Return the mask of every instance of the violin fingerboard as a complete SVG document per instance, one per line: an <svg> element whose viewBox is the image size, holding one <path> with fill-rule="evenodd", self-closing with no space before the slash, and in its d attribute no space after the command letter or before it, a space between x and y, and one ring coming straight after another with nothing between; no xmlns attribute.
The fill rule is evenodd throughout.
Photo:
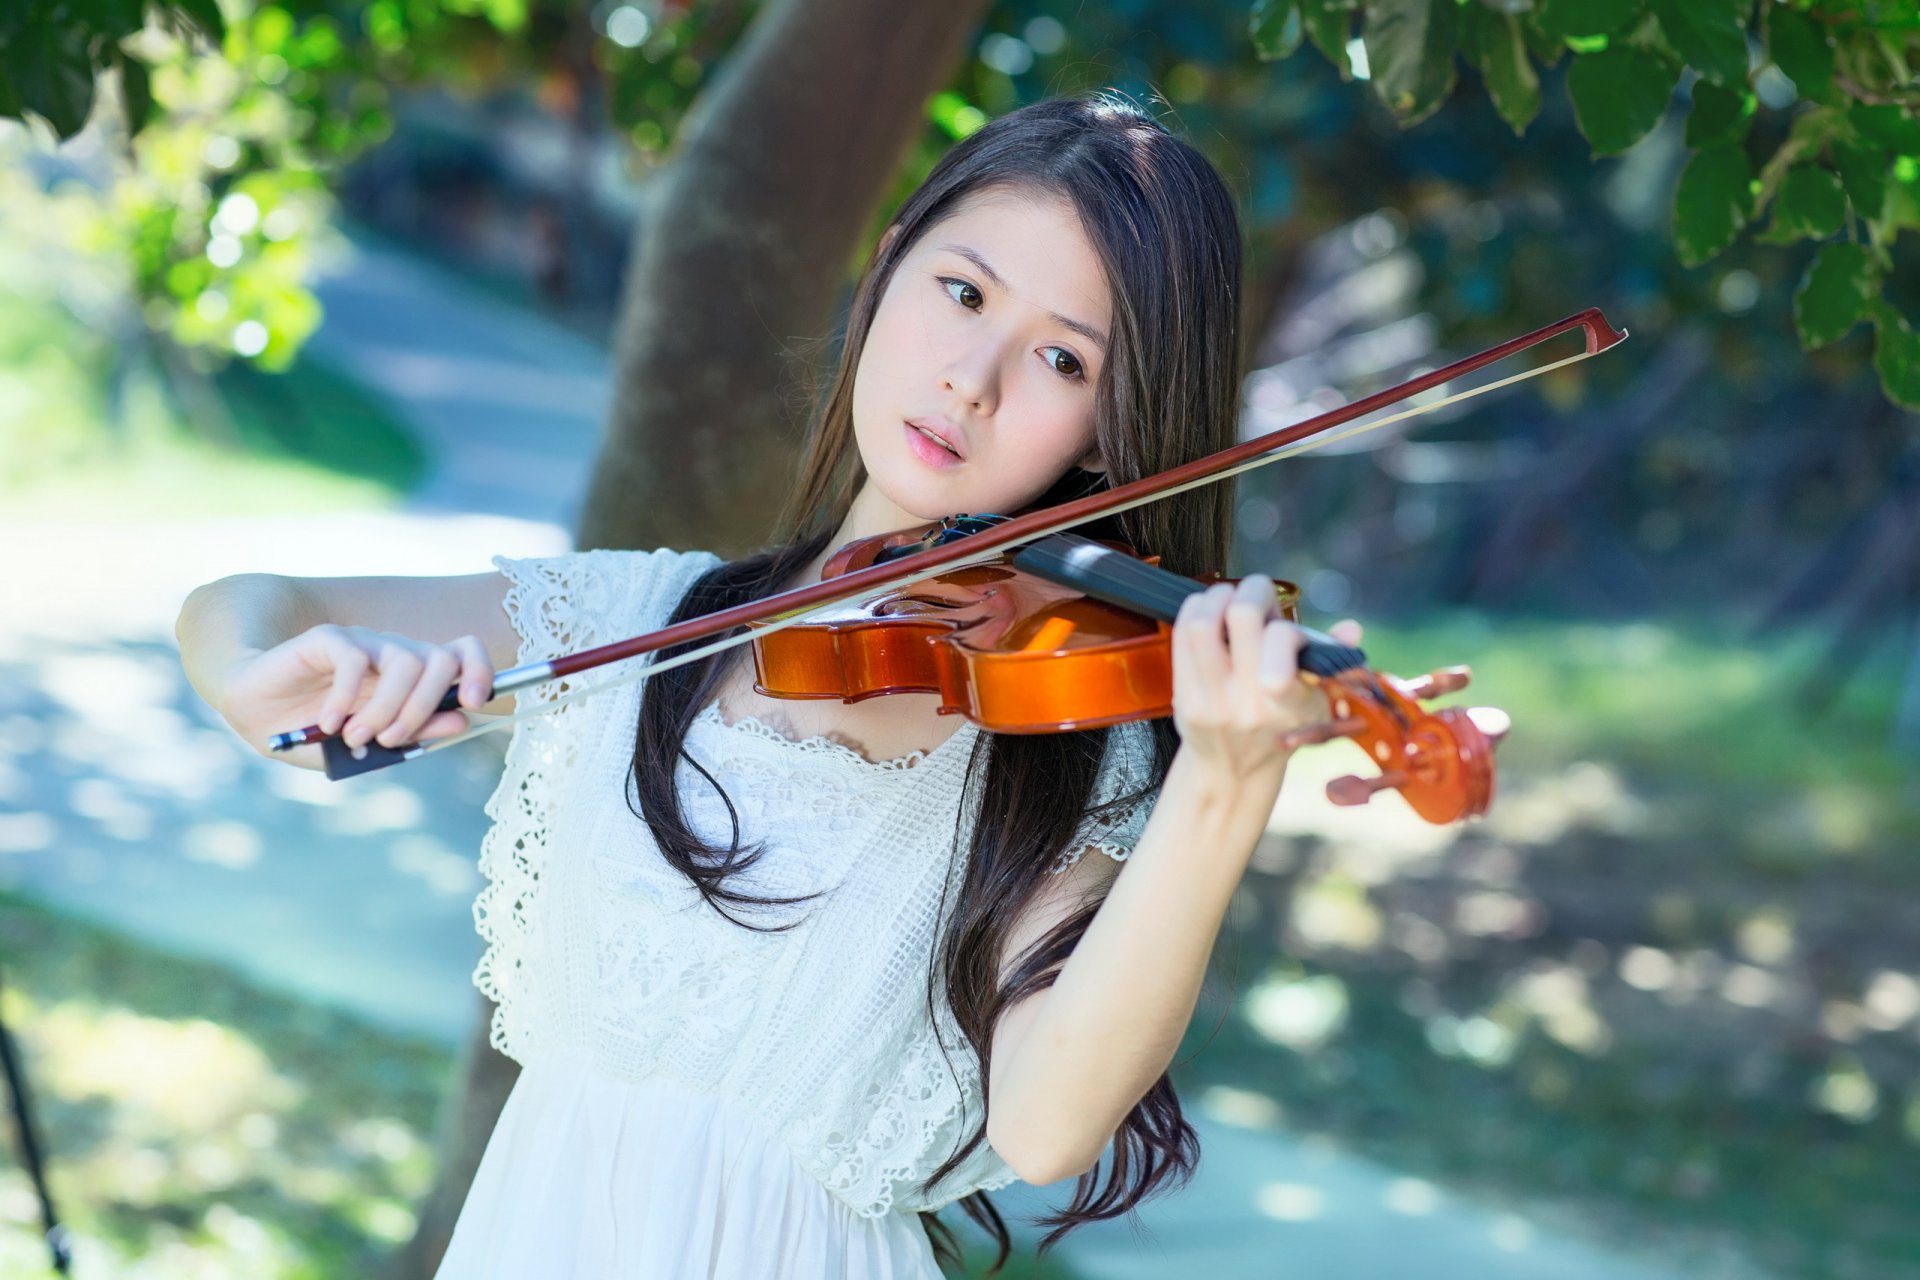
<svg viewBox="0 0 1920 1280"><path fill-rule="evenodd" d="M1054 533L1027 545L1011 557L1014 567L1083 592L1087 596L1170 623L1175 620L1182 602L1190 595L1207 590L1207 584L1161 568L1087 538L1067 533ZM1307 641L1298 660L1301 669L1324 678L1366 666L1364 653L1312 628L1300 628Z"/></svg>

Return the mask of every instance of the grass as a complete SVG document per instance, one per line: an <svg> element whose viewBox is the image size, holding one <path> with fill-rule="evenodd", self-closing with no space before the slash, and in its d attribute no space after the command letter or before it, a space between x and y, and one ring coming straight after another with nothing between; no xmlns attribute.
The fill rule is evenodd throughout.
<svg viewBox="0 0 1920 1280"><path fill-rule="evenodd" d="M1529 772L1553 771L1583 760L1599 760L1634 778L1639 790L1711 810L1741 829L1726 850L1775 870L1803 869L1808 858L1840 853L1885 861L1920 872L1920 794L1912 790L1920 760L1895 748L1893 737L1902 676L1900 646L1857 636L1853 650L1866 656L1830 704L1816 712L1799 706L1795 693L1823 662L1830 637L1809 626L1753 637L1724 616L1610 624L1444 612L1416 622L1371 627L1364 644L1375 668L1407 674L1467 661L1475 682L1448 703L1488 703L1511 713L1515 727L1500 749L1502 767Z"/></svg>
<svg viewBox="0 0 1920 1280"><path fill-rule="evenodd" d="M354 1019L258 988L217 965L170 955L0 893L0 964L5 970L5 1019L20 1044L45 1146L55 1208L78 1240L76 1275L279 1277L287 1280L369 1274L381 1256L413 1229L413 1206L429 1187L435 1162L430 1137L441 1100L453 1086L451 1059L439 1046L371 1030ZM0 1273L28 1275L44 1263L26 1177L10 1160L0 1166Z"/></svg>

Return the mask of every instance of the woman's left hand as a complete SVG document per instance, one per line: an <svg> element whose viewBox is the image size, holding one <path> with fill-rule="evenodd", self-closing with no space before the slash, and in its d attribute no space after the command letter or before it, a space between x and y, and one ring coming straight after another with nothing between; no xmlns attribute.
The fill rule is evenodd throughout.
<svg viewBox="0 0 1920 1280"><path fill-rule="evenodd" d="M1292 734L1330 719L1325 696L1298 679L1297 662L1303 639L1300 628L1280 616L1272 578L1254 573L1233 584L1219 583L1184 600L1173 625L1172 650L1174 720L1184 753L1191 753L1235 779L1277 775L1303 740ZM1343 644L1359 645L1362 627L1349 618L1328 629Z"/></svg>

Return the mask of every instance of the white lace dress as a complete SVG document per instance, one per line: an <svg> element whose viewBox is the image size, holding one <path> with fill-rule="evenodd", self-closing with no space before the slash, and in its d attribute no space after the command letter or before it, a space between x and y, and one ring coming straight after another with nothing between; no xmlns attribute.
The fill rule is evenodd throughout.
<svg viewBox="0 0 1920 1280"><path fill-rule="evenodd" d="M474 981L498 1005L490 1040L522 1066L460 1214L437 1280L491 1277L771 1280L931 1280L940 1274L918 1215L1017 1177L986 1142L932 1189L920 1185L975 1130L983 1114L977 1059L942 996L929 1016L925 973L966 857L961 790L979 729L969 723L931 752L876 763L820 736L796 743L752 718L728 725L713 704L697 715L686 750L722 783L738 811L743 846L765 840L767 855L729 882L760 897L826 890L825 896L752 919L762 925L807 917L788 932L755 932L723 920L659 853L626 790L642 682L588 696L516 725L482 849L476 923L487 944ZM600 550L493 563L510 579L506 608L522 638L521 664L591 647L662 626L690 582L719 559L664 549L651 552ZM683 759L676 775L689 820L702 837L725 848L731 831L725 803ZM1095 800L1133 789L1144 775L1144 725L1116 730ZM1089 846L1124 859L1146 819L1145 803L1084 827L1062 867ZM528 708L632 671L629 661L523 692Z"/></svg>

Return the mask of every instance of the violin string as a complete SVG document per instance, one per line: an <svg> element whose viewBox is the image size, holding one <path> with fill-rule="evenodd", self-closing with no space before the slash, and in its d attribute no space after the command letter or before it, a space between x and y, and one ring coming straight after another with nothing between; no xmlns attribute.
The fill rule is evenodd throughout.
<svg viewBox="0 0 1920 1280"><path fill-rule="evenodd" d="M1579 362L1599 352L1583 352L1379 419L1346 425L1343 429L1283 446L1231 468L1104 509L1100 516L1112 515L1180 493L1400 421L1429 413L1454 403ZM407 758L446 748L538 715L547 714L588 695L607 691L700 659L800 622L845 600L834 599L817 603L813 608L718 641L667 660L640 665L633 673L577 690L513 714L483 719L458 733L414 745ZM1002 548L994 548L974 559L962 558L931 569L918 571L892 581L888 589L904 586L974 564L989 563L1003 556ZM1074 526L1078 520L1066 520L1032 532L1030 540Z"/></svg>

